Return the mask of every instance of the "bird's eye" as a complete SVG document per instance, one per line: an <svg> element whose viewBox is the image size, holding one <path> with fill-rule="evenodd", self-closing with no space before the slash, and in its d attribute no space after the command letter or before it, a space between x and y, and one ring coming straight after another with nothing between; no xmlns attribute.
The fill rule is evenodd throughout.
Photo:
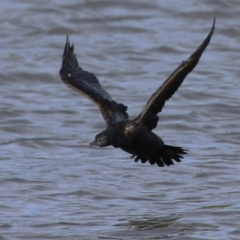
<svg viewBox="0 0 240 240"><path fill-rule="evenodd" d="M102 142L105 142L106 140L106 136L102 136L101 139Z"/></svg>

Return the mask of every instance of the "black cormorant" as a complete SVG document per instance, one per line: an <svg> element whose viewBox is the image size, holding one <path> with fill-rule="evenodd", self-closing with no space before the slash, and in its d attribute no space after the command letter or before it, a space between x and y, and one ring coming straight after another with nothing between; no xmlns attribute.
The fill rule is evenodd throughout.
<svg viewBox="0 0 240 240"><path fill-rule="evenodd" d="M73 45L71 46L67 37L63 57L62 66L60 72L61 78L66 85L82 93L95 103L98 107L106 123L106 130L96 135L95 140L89 145L102 147L111 146L121 149L131 154L136 163L139 159L142 163L148 162L153 165L156 163L159 167L168 166L174 164L173 160L180 162L183 156L188 151L183 148L174 146L166 145L161 138L151 131L157 126L158 119L157 114L162 111L166 101L170 99L180 86L185 78L196 66L202 54L208 45L214 31L215 23L215 18L210 32L204 41L197 49L187 60L182 62L179 66L156 91L151 97L139 115L134 120L129 120L126 106L113 100L109 94L103 88L94 74L83 70L78 64Z"/></svg>

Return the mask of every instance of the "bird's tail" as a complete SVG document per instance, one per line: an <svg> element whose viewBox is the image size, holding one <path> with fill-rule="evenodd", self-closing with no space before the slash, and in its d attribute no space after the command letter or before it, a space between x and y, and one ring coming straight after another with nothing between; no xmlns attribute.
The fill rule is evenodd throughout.
<svg viewBox="0 0 240 240"><path fill-rule="evenodd" d="M182 155L187 154L187 150L184 149L180 147L172 146L168 145L164 145L164 149L162 149L151 156L148 160L151 165L157 164L160 167L169 166L174 164L174 160L177 162L181 162L181 159L184 158Z"/></svg>
<svg viewBox="0 0 240 240"><path fill-rule="evenodd" d="M161 152L161 159L163 164L169 166L174 164L173 160L175 160L177 162L181 162L181 159L185 157L182 156L185 154L187 154L187 150L183 148L174 146L166 145L164 145L164 150L165 151Z"/></svg>
<svg viewBox="0 0 240 240"><path fill-rule="evenodd" d="M157 165L160 167L169 166L174 164L174 160L177 162L181 162L181 159L184 158L183 156L185 153L186 155L188 150L185 149L180 147L172 146L168 145L164 145L164 149L162 149L156 152L149 157L147 158L142 157L135 155L134 155L130 158L134 158L134 161L137 162L140 160L143 163L149 162L152 165L156 164Z"/></svg>

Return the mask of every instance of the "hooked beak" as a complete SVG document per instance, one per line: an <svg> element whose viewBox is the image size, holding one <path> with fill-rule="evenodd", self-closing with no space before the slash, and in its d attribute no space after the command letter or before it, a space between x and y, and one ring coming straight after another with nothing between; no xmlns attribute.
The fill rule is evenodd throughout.
<svg viewBox="0 0 240 240"><path fill-rule="evenodd" d="M93 146L98 146L98 145L97 141L94 141L88 144L92 147Z"/></svg>
<svg viewBox="0 0 240 240"><path fill-rule="evenodd" d="M100 142L96 140L88 144L92 147L93 146L103 147L108 146L104 143Z"/></svg>

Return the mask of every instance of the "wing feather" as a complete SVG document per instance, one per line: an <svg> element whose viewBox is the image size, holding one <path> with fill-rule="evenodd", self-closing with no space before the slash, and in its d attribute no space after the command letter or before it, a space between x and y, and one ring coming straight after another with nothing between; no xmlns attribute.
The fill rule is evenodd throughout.
<svg viewBox="0 0 240 240"><path fill-rule="evenodd" d="M137 119L143 122L145 119L145 124L148 125L152 129L157 126L158 117L155 116L160 112L161 112L167 100L169 100L181 85L185 78L195 67L199 61L202 54L208 45L211 39L215 26L215 17L213 23L211 30L208 35L201 45L197 49L187 60L182 62L178 67L168 78L160 87L151 97Z"/></svg>
<svg viewBox="0 0 240 240"><path fill-rule="evenodd" d="M76 56L74 52L74 45L71 46L69 41L67 36L67 38L63 54L62 66L60 70L60 74L61 78L66 85L78 91L82 94L89 98L91 101L97 105L104 119L108 125L123 120L128 119L128 115L126 111L127 107L120 103L115 102L107 92L103 88L94 74L83 70L79 65Z"/></svg>

